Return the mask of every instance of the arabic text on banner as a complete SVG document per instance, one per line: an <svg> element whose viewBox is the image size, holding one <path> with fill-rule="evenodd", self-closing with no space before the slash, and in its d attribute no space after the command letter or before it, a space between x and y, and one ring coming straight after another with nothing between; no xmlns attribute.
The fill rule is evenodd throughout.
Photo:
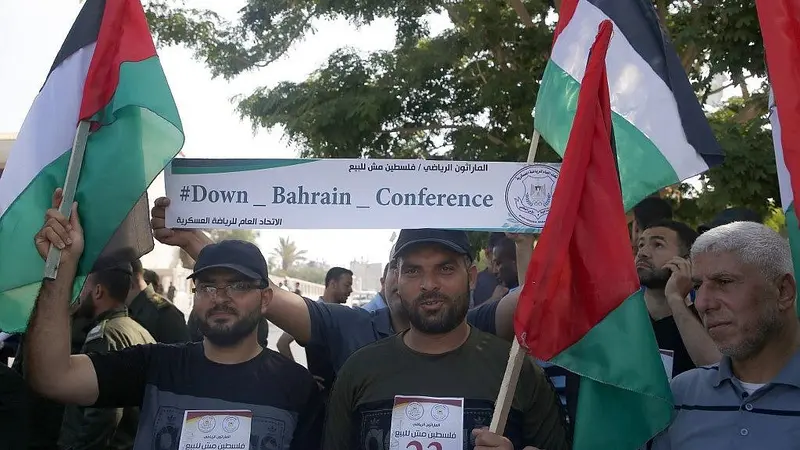
<svg viewBox="0 0 800 450"><path fill-rule="evenodd" d="M243 160L213 159L174 159L165 172L166 193L172 202L167 211L167 227L218 229L231 228L260 229L366 229L439 228L531 232L540 231L545 223L560 168L558 164L408 160L332 159L259 159Z"/></svg>

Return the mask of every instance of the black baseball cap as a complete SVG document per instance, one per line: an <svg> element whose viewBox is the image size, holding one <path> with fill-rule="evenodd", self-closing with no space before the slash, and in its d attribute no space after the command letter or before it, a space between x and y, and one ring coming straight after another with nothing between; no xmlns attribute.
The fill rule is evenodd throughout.
<svg viewBox="0 0 800 450"><path fill-rule="evenodd" d="M392 256L392 260L411 247L423 244L439 244L456 252L467 256L472 260L472 253L470 249L470 244L466 232L454 230L434 229L402 229L393 247Z"/></svg>
<svg viewBox="0 0 800 450"><path fill-rule="evenodd" d="M735 222L740 221L761 223L762 220L758 213L747 208L739 207L734 207L732 208L728 208L717 214L711 222L699 226L697 232L703 233L713 228Z"/></svg>
<svg viewBox="0 0 800 450"><path fill-rule="evenodd" d="M130 276L133 276L133 271L132 264L127 261L117 259L114 257L101 257L96 260L91 269L91 273L101 272L102 271L115 271L122 272Z"/></svg>
<svg viewBox="0 0 800 450"><path fill-rule="evenodd" d="M251 279L268 282L268 272L267 263L259 248L252 243L240 240L224 240L218 243L208 245L201 250L194 267L194 272L186 278L193 279L203 272L210 269L221 268L233 270Z"/></svg>

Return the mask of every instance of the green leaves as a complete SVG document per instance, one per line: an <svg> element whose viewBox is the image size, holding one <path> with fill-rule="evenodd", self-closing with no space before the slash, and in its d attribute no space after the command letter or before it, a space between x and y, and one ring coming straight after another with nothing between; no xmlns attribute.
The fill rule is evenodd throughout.
<svg viewBox="0 0 800 450"><path fill-rule="evenodd" d="M248 0L235 23L227 23L212 12L184 8L164 0L155 0L148 5L148 18L161 45L184 44L190 46L216 77L232 78L243 72L268 65L313 31L314 20L345 19L357 27L385 17L396 21L396 46L390 51L361 54L351 49L340 49L302 83L284 82L239 97L238 112L256 128L281 128L290 141L301 149L302 156L325 157L421 158L521 161L526 159L533 122L531 112L552 43L553 21L544 21L552 11L546 0L528 0L524 3L536 26L526 29L506 0ZM659 0L654 2L701 102L724 88L741 90L742 97L731 100L708 117L728 159L725 164L706 173L701 180L706 189L701 194L688 184L671 190L679 216L696 225L728 206L746 206L768 215L778 195L771 135L765 128L767 107L764 86L753 90L746 85L749 78L766 76L763 45L753 0ZM445 13L453 25L438 36L430 36L425 17L434 13ZM541 161L558 161L555 153L542 141L536 157ZM731 81L721 87L711 85L718 74L727 74Z"/></svg>

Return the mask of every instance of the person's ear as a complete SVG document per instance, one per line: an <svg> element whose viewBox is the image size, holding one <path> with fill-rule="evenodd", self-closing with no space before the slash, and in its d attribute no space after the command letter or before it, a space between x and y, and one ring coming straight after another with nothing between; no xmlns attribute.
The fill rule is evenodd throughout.
<svg viewBox="0 0 800 450"><path fill-rule="evenodd" d="M273 292L270 287L266 287L261 290L261 311L262 315L265 315L268 309L268 307L271 302L273 298Z"/></svg>
<svg viewBox="0 0 800 450"><path fill-rule="evenodd" d="M795 310L797 290L796 281L794 277L790 274L786 274L780 278L777 283L778 295L778 306L780 311L785 311L788 309Z"/></svg>

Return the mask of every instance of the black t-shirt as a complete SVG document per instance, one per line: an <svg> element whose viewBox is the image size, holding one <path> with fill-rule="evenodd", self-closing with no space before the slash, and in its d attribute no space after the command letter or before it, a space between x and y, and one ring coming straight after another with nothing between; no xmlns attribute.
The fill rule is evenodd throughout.
<svg viewBox="0 0 800 450"><path fill-rule="evenodd" d="M463 424L464 449L472 449L475 445L471 432L476 427L489 426L508 360L510 343L472 327L468 340L460 348L444 354L432 355L418 353L407 347L403 341L405 332L364 347L353 354L340 370L329 400L324 446L325 450L366 450L390 448L390 433L394 400L395 395L439 397L455 397L464 399ZM528 357L523 364L504 434L513 442L517 450L529 445L548 450L565 450L569 447L564 417L556 393L542 370Z"/></svg>
<svg viewBox="0 0 800 450"><path fill-rule="evenodd" d="M177 450L185 410L248 410L252 412L251 444L252 449L318 450L321 431L322 410L318 387L306 369L271 350L265 349L256 357L242 364L225 365L212 362L205 357L202 343L141 345L105 354L89 353L97 374L99 394L95 407L109 407L142 406L134 450Z"/></svg>
<svg viewBox="0 0 800 450"><path fill-rule="evenodd" d="M672 378L684 372L692 369L696 367L688 353L673 317L669 316L656 321L651 318L651 322L659 349L668 350L674 351Z"/></svg>

